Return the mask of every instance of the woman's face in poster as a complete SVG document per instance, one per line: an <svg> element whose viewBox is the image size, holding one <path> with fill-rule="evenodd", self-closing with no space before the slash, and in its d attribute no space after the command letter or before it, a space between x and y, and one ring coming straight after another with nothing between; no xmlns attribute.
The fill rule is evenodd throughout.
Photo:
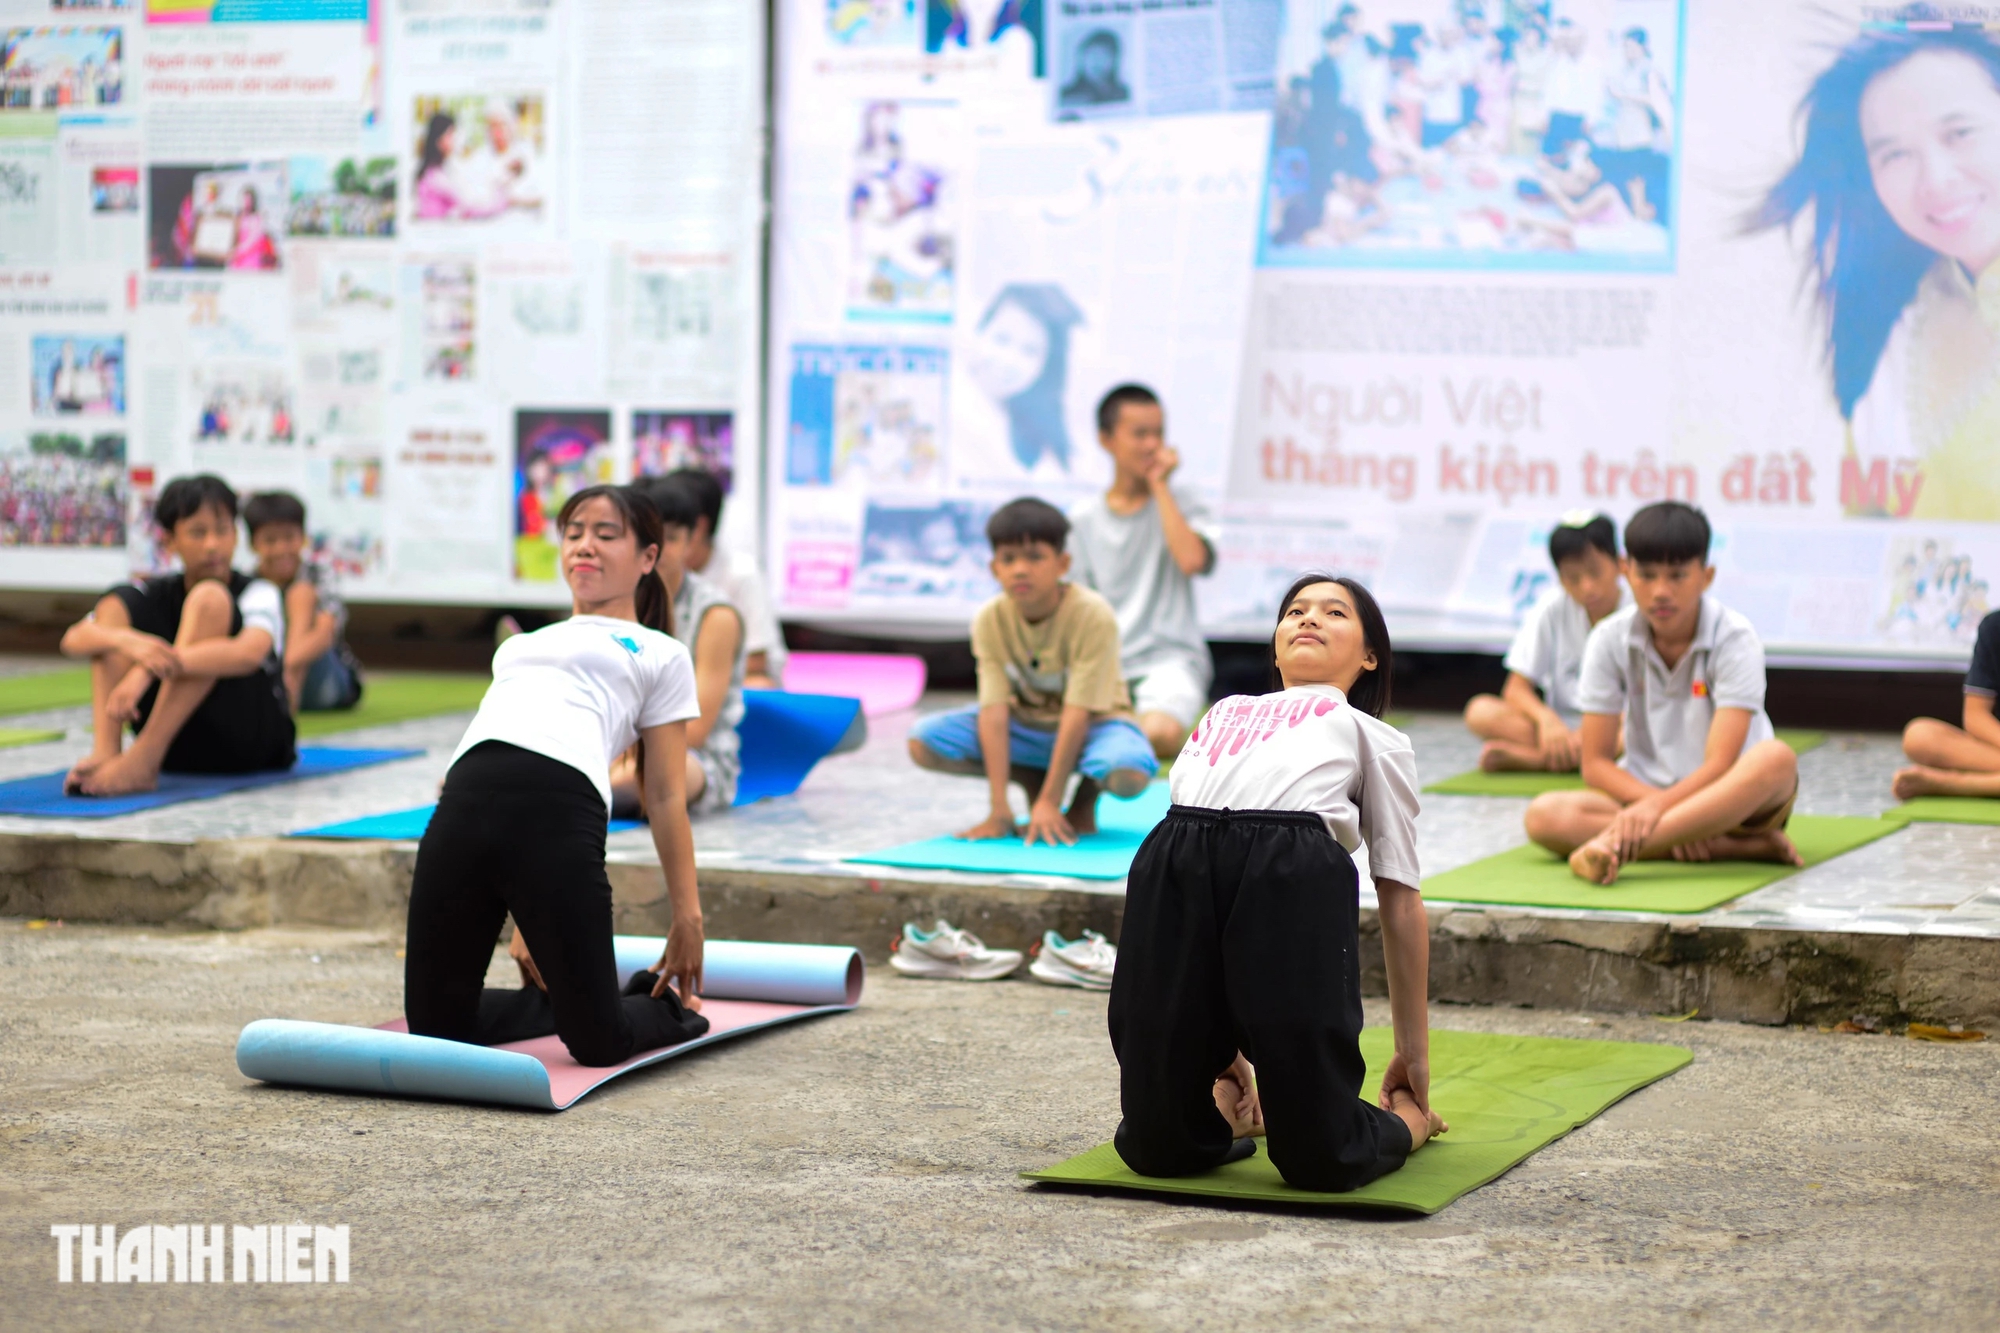
<svg viewBox="0 0 2000 1333"><path fill-rule="evenodd" d="M1986 68L1970 57L1949 51L1918 54L1876 77L1864 93L1860 108L1861 130L1876 193L1893 220L1913 240L1980 273L2000 255L2000 94Z"/></svg>
<svg viewBox="0 0 2000 1333"><path fill-rule="evenodd" d="M1015 301L1004 302L976 334L968 355L967 370L976 385L997 401L1005 401L1018 395L1039 380L1046 363L1049 350L1049 335L1043 324Z"/></svg>

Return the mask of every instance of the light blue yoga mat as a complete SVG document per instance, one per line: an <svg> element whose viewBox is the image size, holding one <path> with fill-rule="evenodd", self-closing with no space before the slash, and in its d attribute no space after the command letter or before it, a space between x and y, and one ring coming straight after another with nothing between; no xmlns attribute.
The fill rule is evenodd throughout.
<svg viewBox="0 0 2000 1333"><path fill-rule="evenodd" d="M49 818L95 819L129 814L239 791L339 773L423 754L421 749L381 749L300 747L295 765L291 769L229 775L161 774L157 791L122 796L94 797L65 795L63 788L66 770L0 783L0 814Z"/></svg>
<svg viewBox="0 0 2000 1333"><path fill-rule="evenodd" d="M340 840L420 841L436 808L434 804L328 824L291 833L288 837ZM643 827L639 821L611 820L607 832L615 833Z"/></svg>
<svg viewBox="0 0 2000 1333"><path fill-rule="evenodd" d="M734 805L742 806L764 798L794 793L817 762L834 751L860 714L861 700L845 697L786 693L781 691L744 690L745 715L739 727L741 766Z"/></svg>
<svg viewBox="0 0 2000 1333"><path fill-rule="evenodd" d="M1017 837L972 842L948 836L904 844L878 852L846 858L853 862L913 868L944 869L989 873L1030 874L1107 880L1124 878L1142 841L1166 814L1171 802L1167 782L1157 780L1131 801L1104 795L1097 804L1098 832L1080 838L1073 846L1026 845Z"/></svg>
<svg viewBox="0 0 2000 1333"><path fill-rule="evenodd" d="M615 1067L577 1066L554 1036L492 1048L409 1034L397 1025L369 1028L293 1020L257 1020L241 1030L235 1051L239 1070L247 1077L277 1084L342 1091L479 1102L560 1111L611 1078L747 1033L809 1017L853 1009L861 998L865 969L859 952L849 947L710 940L705 943L703 1009L712 1026L703 1037L639 1055ZM631 974L658 961L665 943L661 938L614 936L621 987Z"/></svg>

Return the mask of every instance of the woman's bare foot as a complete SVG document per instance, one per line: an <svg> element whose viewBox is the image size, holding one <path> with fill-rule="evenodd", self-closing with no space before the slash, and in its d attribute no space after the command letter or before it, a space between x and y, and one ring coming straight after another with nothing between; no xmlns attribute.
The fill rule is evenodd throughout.
<svg viewBox="0 0 2000 1333"><path fill-rule="evenodd" d="M135 760L132 751L128 751L98 766L79 780L75 788L76 792L90 796L110 796L150 792L157 788L158 770L143 760Z"/></svg>
<svg viewBox="0 0 2000 1333"><path fill-rule="evenodd" d="M1721 835L1706 842L1712 859L1726 860L1772 862L1795 866L1804 866L1802 856L1782 828L1757 833Z"/></svg>
<svg viewBox="0 0 2000 1333"><path fill-rule="evenodd" d="M1574 850L1567 861L1574 874L1594 884L1609 886L1616 881L1620 868L1620 862L1615 844L1600 835Z"/></svg>

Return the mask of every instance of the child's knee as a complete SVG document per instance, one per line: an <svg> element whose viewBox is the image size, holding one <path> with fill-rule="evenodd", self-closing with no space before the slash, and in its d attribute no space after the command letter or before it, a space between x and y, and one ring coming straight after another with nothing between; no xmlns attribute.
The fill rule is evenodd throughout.
<svg viewBox="0 0 2000 1333"><path fill-rule="evenodd" d="M1524 828L1531 841L1542 844L1557 842L1567 843L1578 812L1574 792L1546 792L1534 797L1524 816Z"/></svg>
<svg viewBox="0 0 2000 1333"><path fill-rule="evenodd" d="M182 627L198 637L219 637L228 633L234 604L227 587L218 581L206 580L188 589L182 611Z"/></svg>
<svg viewBox="0 0 2000 1333"><path fill-rule="evenodd" d="M1113 795L1123 799L1130 799L1141 793L1151 782L1152 774L1136 768L1116 768L1107 773L1103 785Z"/></svg>
<svg viewBox="0 0 2000 1333"><path fill-rule="evenodd" d="M1903 731L1902 744L1906 756L1919 761L1933 753L1937 748L1955 728L1949 724L1933 718L1919 717L1908 723Z"/></svg>
<svg viewBox="0 0 2000 1333"><path fill-rule="evenodd" d="M1797 753L1782 740L1770 739L1759 743L1744 754L1740 762L1751 765L1774 785L1784 785L1796 780L1797 770Z"/></svg>

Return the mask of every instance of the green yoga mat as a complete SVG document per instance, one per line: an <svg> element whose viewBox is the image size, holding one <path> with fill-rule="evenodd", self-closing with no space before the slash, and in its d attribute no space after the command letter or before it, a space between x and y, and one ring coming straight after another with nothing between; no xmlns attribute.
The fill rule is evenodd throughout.
<svg viewBox="0 0 2000 1333"><path fill-rule="evenodd" d="M1431 1214L1510 1169L1535 1152L1602 1113L1616 1101L1690 1063L1693 1054L1685 1048L1656 1044L1513 1036L1436 1030L1431 1033L1432 1105L1452 1128L1414 1154L1400 1170L1347 1194L1310 1191L1286 1186L1260 1142L1257 1156L1195 1177L1153 1178L1130 1172L1108 1142L1025 1178L1038 1182L1296 1204L1384 1209ZM1393 1047L1389 1028L1369 1028L1360 1037L1370 1074L1361 1095L1372 1103Z"/></svg>
<svg viewBox="0 0 2000 1333"><path fill-rule="evenodd" d="M1455 795L1532 797L1548 791L1581 790L1585 785L1580 774L1532 771L1487 773L1476 769L1438 781L1423 788L1424 792ZM1823 731L1777 729L1776 738L1784 741L1798 754L1803 754L1825 743L1827 736Z"/></svg>
<svg viewBox="0 0 2000 1333"><path fill-rule="evenodd" d="M75 706L88 706L91 701L91 674L88 666L25 675L0 677L0 716Z"/></svg>
<svg viewBox="0 0 2000 1333"><path fill-rule="evenodd" d="M1882 819L1899 823L1918 822L1932 822L2000 824L2000 798L1932 796L1917 797L1882 813Z"/></svg>
<svg viewBox="0 0 2000 1333"><path fill-rule="evenodd" d="M1710 909L1795 872L1796 868L1772 863L1738 861L1686 863L1665 860L1636 862L1623 868L1616 883L1607 887L1592 884L1572 874L1566 861L1531 843L1426 879L1421 887L1425 898L1434 901L1690 914ZM1902 825L1884 818L1793 815L1786 829L1809 867L1897 831Z"/></svg>
<svg viewBox="0 0 2000 1333"><path fill-rule="evenodd" d="M304 712L297 715L297 733L303 739L441 714L475 711L492 679L486 674L398 673L366 674L362 701L352 710L329 712Z"/></svg>
<svg viewBox="0 0 2000 1333"><path fill-rule="evenodd" d="M63 739L66 733L60 730L21 729L0 727L0 748L9 748Z"/></svg>

